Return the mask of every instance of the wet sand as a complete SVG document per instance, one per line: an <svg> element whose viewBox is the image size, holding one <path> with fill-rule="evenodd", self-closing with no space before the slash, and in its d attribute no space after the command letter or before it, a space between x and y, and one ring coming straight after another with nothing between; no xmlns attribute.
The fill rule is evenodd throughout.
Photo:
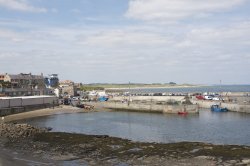
<svg viewBox="0 0 250 166"><path fill-rule="evenodd" d="M62 105L57 107L52 108L40 109L38 110L21 113L10 115L4 117L4 123L7 123L19 120L31 118L45 116L53 115L58 114L76 113L85 112L89 112L89 111L82 108L80 108L69 106ZM93 109L95 110L89 110L92 111L98 111L98 108ZM0 124L3 120L0 119Z"/></svg>

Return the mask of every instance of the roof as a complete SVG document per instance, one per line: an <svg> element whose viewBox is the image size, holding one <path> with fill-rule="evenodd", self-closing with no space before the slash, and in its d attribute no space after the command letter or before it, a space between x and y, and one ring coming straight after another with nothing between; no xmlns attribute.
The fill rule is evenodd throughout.
<svg viewBox="0 0 250 166"><path fill-rule="evenodd" d="M69 80L65 80L58 82L62 84L66 84L75 83L73 81Z"/></svg>
<svg viewBox="0 0 250 166"><path fill-rule="evenodd" d="M12 79L21 79L30 80L39 79L43 79L45 78L41 75L36 75L26 74L20 73L22 74L13 75L15 74L8 74L8 76Z"/></svg>
<svg viewBox="0 0 250 166"><path fill-rule="evenodd" d="M40 96L26 96L12 97L0 97L0 101L2 99L21 99L19 98L23 99L34 98L44 98L57 97L55 96L42 95Z"/></svg>

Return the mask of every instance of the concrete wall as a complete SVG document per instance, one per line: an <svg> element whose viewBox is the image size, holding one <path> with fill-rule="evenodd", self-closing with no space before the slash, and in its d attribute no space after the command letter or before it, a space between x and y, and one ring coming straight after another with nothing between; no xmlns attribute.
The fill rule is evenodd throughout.
<svg viewBox="0 0 250 166"><path fill-rule="evenodd" d="M1 98L0 96L0 109L6 108L19 107L30 106L34 105L51 104L58 104L58 98L54 96L37 96L33 97L12 97L3 97Z"/></svg>
<svg viewBox="0 0 250 166"><path fill-rule="evenodd" d="M58 98L54 96L31 96L27 97L23 97L19 98L15 97L4 97L0 98L0 116L4 116L8 115L13 114L24 112L38 109L50 107L55 107L53 106L58 105Z"/></svg>
<svg viewBox="0 0 250 166"><path fill-rule="evenodd" d="M6 99L1 99L0 102L0 109L3 108L8 108L10 105L10 100Z"/></svg>

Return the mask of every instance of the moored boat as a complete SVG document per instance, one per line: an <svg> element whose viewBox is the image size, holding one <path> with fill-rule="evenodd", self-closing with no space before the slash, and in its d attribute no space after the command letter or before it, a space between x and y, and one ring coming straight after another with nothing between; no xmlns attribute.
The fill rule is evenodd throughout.
<svg viewBox="0 0 250 166"><path fill-rule="evenodd" d="M105 102L103 101L108 101L109 98L106 96L100 96L98 99L98 101Z"/></svg>
<svg viewBox="0 0 250 166"><path fill-rule="evenodd" d="M178 114L181 115L187 115L189 113L185 111L178 111Z"/></svg>
<svg viewBox="0 0 250 166"><path fill-rule="evenodd" d="M218 105L219 104L215 104L211 106L211 111L216 112L226 112L229 110L225 107L223 108Z"/></svg>

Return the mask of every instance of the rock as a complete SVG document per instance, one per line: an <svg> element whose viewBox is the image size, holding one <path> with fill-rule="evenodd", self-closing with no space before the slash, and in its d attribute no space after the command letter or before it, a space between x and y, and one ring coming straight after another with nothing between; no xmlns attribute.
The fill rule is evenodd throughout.
<svg viewBox="0 0 250 166"><path fill-rule="evenodd" d="M79 144L78 146L81 148L85 149L86 148L90 148L94 145L88 144Z"/></svg>
<svg viewBox="0 0 250 166"><path fill-rule="evenodd" d="M114 150L120 149L122 146L120 145L107 145L110 147Z"/></svg>
<svg viewBox="0 0 250 166"><path fill-rule="evenodd" d="M233 164L237 163L237 161L235 160L229 160L228 163Z"/></svg>
<svg viewBox="0 0 250 166"><path fill-rule="evenodd" d="M131 148L133 149L129 149L128 152L137 152L143 150L140 148Z"/></svg>
<svg viewBox="0 0 250 166"><path fill-rule="evenodd" d="M63 161L67 160L71 160L78 159L78 157L73 155L74 154L70 154L60 155L61 154L50 157L54 160Z"/></svg>
<svg viewBox="0 0 250 166"><path fill-rule="evenodd" d="M250 159L243 159L242 162L244 164L250 164Z"/></svg>
<svg viewBox="0 0 250 166"><path fill-rule="evenodd" d="M199 159L206 159L213 160L215 158L211 156L198 156L194 158Z"/></svg>
<svg viewBox="0 0 250 166"><path fill-rule="evenodd" d="M189 152L191 153L195 153L199 151L201 149L193 149L193 150Z"/></svg>
<svg viewBox="0 0 250 166"><path fill-rule="evenodd" d="M33 126L26 124L1 124L0 127L0 136L3 137L7 138L11 140L18 140L20 138L24 138L33 136L38 133L46 132L46 130L33 127Z"/></svg>
<svg viewBox="0 0 250 166"><path fill-rule="evenodd" d="M203 148L206 150L212 150L214 148L212 147L207 147L207 146Z"/></svg>

